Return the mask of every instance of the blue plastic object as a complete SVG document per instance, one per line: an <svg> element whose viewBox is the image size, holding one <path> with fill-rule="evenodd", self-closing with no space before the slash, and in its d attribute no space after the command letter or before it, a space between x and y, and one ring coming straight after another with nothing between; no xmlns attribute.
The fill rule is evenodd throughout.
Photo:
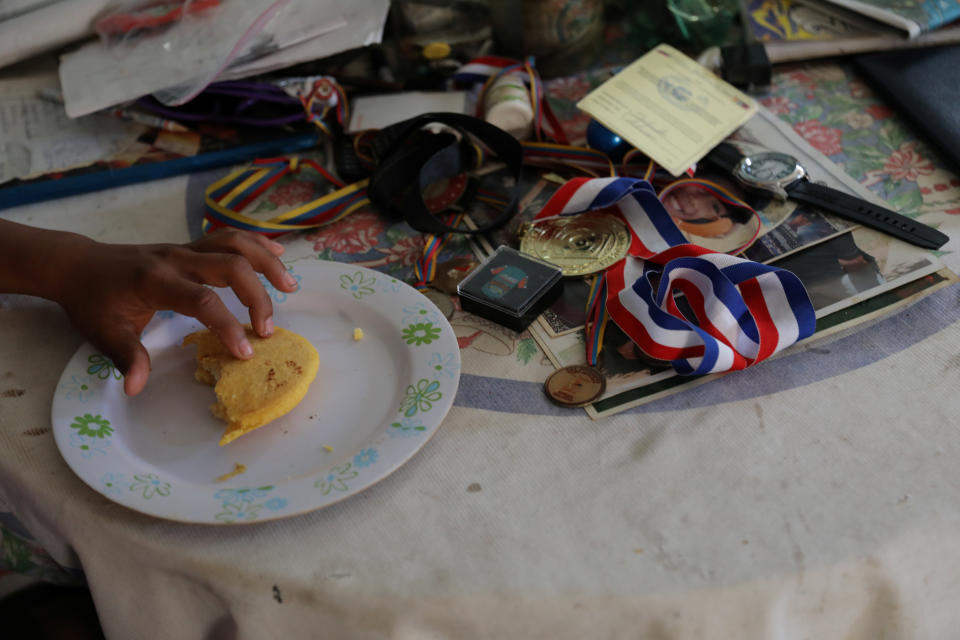
<svg viewBox="0 0 960 640"><path fill-rule="evenodd" d="M586 133L588 146L592 148L605 153L614 161L619 161L623 156L627 152L633 148L631 144L612 131L605 127L595 120L591 120L588 125Z"/></svg>

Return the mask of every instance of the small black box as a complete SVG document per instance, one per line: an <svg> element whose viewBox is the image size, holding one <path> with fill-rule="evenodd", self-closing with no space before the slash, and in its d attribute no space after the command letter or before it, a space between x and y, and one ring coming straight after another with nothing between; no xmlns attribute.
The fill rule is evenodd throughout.
<svg viewBox="0 0 960 640"><path fill-rule="evenodd" d="M518 332L522 331L559 296L563 289L562 274L560 268L506 246L501 246L457 286L462 309L483 317Z"/></svg>

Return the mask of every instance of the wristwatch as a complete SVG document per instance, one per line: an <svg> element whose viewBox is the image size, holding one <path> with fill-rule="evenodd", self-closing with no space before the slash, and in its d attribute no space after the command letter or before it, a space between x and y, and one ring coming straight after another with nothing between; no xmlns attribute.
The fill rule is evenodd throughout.
<svg viewBox="0 0 960 640"><path fill-rule="evenodd" d="M745 155L732 144L724 142L713 149L703 160L730 173L745 187L767 192L781 200L789 199L809 204L825 211L888 234L918 246L936 250L949 240L948 236L933 228L863 199L809 180L805 170L796 158L786 153L766 152Z"/></svg>

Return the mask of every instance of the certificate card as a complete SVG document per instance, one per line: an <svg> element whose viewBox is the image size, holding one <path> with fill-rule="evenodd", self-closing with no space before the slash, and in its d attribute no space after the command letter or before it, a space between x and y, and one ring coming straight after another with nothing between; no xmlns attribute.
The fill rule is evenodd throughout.
<svg viewBox="0 0 960 640"><path fill-rule="evenodd" d="M671 46L663 44L650 51L583 98L576 106L620 136L675 176L679 176L752 116L758 108L754 100Z"/></svg>

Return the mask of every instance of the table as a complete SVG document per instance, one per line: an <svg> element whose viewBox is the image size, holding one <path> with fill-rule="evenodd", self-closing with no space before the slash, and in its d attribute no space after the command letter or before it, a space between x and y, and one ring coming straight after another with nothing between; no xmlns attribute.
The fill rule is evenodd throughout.
<svg viewBox="0 0 960 640"><path fill-rule="evenodd" d="M946 638L960 628L960 585L959 433L954 427L960 372L960 286L953 285L871 324L799 346L783 357L600 421L548 404L539 387L552 368L530 339L458 312L453 321L462 345L463 375L455 404L436 436L401 470L357 496L320 511L276 522L230 527L187 525L157 520L118 506L88 488L64 465L50 433L50 408L61 370L82 341L56 306L41 300L0 296L0 505L4 556L17 570L53 579L75 579L81 570L92 592L107 638L640 638ZM765 105L779 113L815 146L884 196L955 237L960 231L960 182L845 66L823 63L780 70ZM211 177L198 174L5 211L10 220L86 233L99 240L122 242L187 241L198 220L198 196ZM290 253L334 250L368 260L393 224L360 214L342 224L337 239L321 233L286 240ZM579 77L552 82L549 91L559 98L580 95L591 79ZM406 260L405 244L395 238L387 259ZM956 270L955 240L943 248L946 263Z"/></svg>

